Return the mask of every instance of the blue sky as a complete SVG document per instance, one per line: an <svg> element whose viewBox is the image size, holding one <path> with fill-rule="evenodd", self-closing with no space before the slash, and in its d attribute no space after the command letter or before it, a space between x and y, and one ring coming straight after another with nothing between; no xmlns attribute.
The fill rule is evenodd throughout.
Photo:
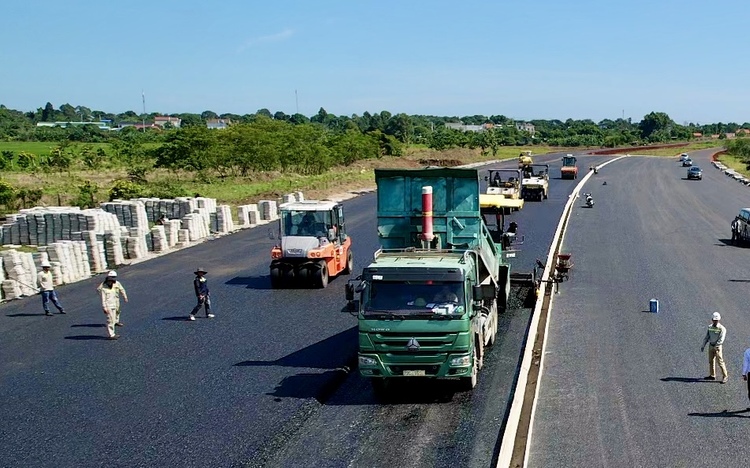
<svg viewBox="0 0 750 468"><path fill-rule="evenodd" d="M314 115L321 106L334 115L387 111L394 113L446 115L502 114L518 119L617 118L623 115L637 121L650 111L667 112L676 122L750 122L750 72L746 0L626 0L526 0L477 2L404 0L355 1L227 0L96 1L6 0L0 4L0 103L14 109L33 110L49 101L57 107L66 102L108 112L141 111L141 89L145 90L147 111L167 113L212 111L245 114L263 108L295 114Z"/></svg>

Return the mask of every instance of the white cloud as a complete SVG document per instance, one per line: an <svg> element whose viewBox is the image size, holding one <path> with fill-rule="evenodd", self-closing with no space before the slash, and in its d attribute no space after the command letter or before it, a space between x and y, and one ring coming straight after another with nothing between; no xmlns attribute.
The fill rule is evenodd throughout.
<svg viewBox="0 0 750 468"><path fill-rule="evenodd" d="M263 44L283 41L293 36L294 32L292 29L287 28L275 34L257 37L248 40L238 48L237 52L241 53L250 48Z"/></svg>

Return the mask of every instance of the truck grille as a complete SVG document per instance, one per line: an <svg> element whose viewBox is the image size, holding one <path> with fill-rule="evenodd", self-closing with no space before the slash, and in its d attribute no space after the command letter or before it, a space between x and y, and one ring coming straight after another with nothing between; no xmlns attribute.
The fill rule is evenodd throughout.
<svg viewBox="0 0 750 468"><path fill-rule="evenodd" d="M459 333L430 332L412 333L386 333L380 332L370 334L370 337L377 352L386 352L395 356L403 356L419 354L435 354L450 351L454 351L453 346ZM408 349L407 346L412 339L416 340L420 347L415 350Z"/></svg>

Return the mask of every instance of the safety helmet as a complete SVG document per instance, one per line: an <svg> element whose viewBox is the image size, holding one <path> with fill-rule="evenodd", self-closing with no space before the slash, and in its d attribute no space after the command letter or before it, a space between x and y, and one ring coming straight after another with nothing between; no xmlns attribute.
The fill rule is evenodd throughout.
<svg viewBox="0 0 750 468"><path fill-rule="evenodd" d="M113 270L110 270L107 274L107 278L116 278L117 276L117 272Z"/></svg>
<svg viewBox="0 0 750 468"><path fill-rule="evenodd" d="M48 268L52 266L48 260L45 260L41 262L41 267L43 268L47 267Z"/></svg>
<svg viewBox="0 0 750 468"><path fill-rule="evenodd" d="M717 321L721 320L721 316L719 312L713 312L712 316L712 320L717 320Z"/></svg>

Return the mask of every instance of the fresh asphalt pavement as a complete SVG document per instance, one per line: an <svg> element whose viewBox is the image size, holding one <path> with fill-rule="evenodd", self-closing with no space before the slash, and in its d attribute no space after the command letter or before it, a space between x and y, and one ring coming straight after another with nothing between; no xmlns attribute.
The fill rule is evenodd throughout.
<svg viewBox="0 0 750 468"><path fill-rule="evenodd" d="M349 464L435 466L459 463L464 466L487 466L496 450L496 441L503 424L528 323L528 310L509 311L502 319L500 339L486 359L478 388L472 393L454 393L449 386L416 383L393 402L378 402L365 381L349 370L356 353L356 319L342 312L345 277L335 278L325 290L271 290L268 277L271 226L261 226L118 270L131 302L123 305L121 340L106 341L105 319L95 289L102 278L94 278L57 289L69 315L43 316L38 296L0 305L0 439L0 466L199 466L276 465L341 466ZM522 211L513 215L526 239L513 268L529 271L535 258L544 258L562 208L575 182L557 180L560 159L558 155L538 158L552 160L551 196L546 202L529 202ZM356 268L361 269L377 248L374 194L367 194L345 202L348 233L353 237ZM191 273L198 265L207 269L217 318L187 322L187 314L194 304Z"/></svg>
<svg viewBox="0 0 750 468"><path fill-rule="evenodd" d="M750 345L750 323L747 319L747 290L750 249L730 245L730 223L740 208L750 206L750 189L724 175L710 164L708 151L694 153L693 161L703 168L703 181L686 181L686 170L673 158L631 157L609 164L583 187L596 199L592 210L576 204L562 249L571 253L574 264L571 280L563 283L553 302L530 449L529 467L608 466L748 466L750 462L750 403L741 373L743 351ZM702 380L708 373L707 354L699 351L712 312L718 310L728 331L723 352L730 376L727 385ZM649 299L660 300L660 313L649 313Z"/></svg>

